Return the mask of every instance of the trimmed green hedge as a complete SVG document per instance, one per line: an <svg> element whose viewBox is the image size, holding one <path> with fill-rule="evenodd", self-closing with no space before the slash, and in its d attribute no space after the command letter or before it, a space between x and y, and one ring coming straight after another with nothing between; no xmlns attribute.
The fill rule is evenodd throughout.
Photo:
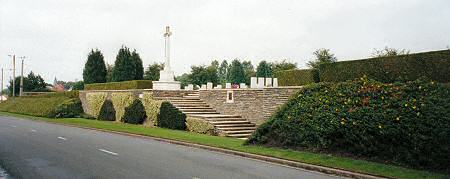
<svg viewBox="0 0 450 179"><path fill-rule="evenodd" d="M86 102L89 110L86 113L96 119L98 119L101 112L102 107L107 97L107 93L105 92L96 92L94 93L87 93L86 96Z"/></svg>
<svg viewBox="0 0 450 179"><path fill-rule="evenodd" d="M204 119L192 117L187 117L186 120L186 128L188 131L197 133L202 134L214 135L218 135L218 133L215 129L213 125Z"/></svg>
<svg viewBox="0 0 450 179"><path fill-rule="evenodd" d="M140 99L135 99L131 105L127 107L125 107L125 111L123 117L123 122L133 124L142 124L147 116L146 117L145 109Z"/></svg>
<svg viewBox="0 0 450 179"><path fill-rule="evenodd" d="M28 97L16 97L15 99L11 98L8 100L0 103L0 111L10 112L35 116L44 117L59 118L72 117L76 117L81 115L83 111L81 106L81 102L78 97L78 92L71 92L67 93L55 93L44 95Z"/></svg>
<svg viewBox="0 0 450 179"><path fill-rule="evenodd" d="M300 70L291 70L279 71L274 74L275 77L278 78L278 84L281 86L301 86L307 84L319 82L319 74L317 70L311 69L304 69Z"/></svg>
<svg viewBox="0 0 450 179"><path fill-rule="evenodd" d="M440 51L436 51L389 57L365 59L364 60L342 61L330 64L324 64L319 66L320 80L322 82L340 82L359 78L365 75L372 79L382 82L389 83L397 81L412 81L423 77L440 82L446 83L450 82L450 50L444 50Z"/></svg>
<svg viewBox="0 0 450 179"><path fill-rule="evenodd" d="M333 153L341 153L386 162L402 165L407 165L417 168L424 168L437 170L450 171L450 88L446 85L428 81L413 81L405 83L384 84L380 82L364 79L339 83L318 83L307 86L301 90L275 113L267 122L260 126L249 140L249 144L261 144L299 149L304 149L326 151Z"/></svg>
<svg viewBox="0 0 450 179"><path fill-rule="evenodd" d="M148 80L134 80L132 81L115 82L105 83L101 83L85 84L85 90L117 90L136 89L152 89L152 81Z"/></svg>
<svg viewBox="0 0 450 179"><path fill-rule="evenodd" d="M164 101L161 105L160 109L160 113L158 117L157 126L159 127L173 129L181 130L185 130L186 128L186 115L173 106L170 102Z"/></svg>

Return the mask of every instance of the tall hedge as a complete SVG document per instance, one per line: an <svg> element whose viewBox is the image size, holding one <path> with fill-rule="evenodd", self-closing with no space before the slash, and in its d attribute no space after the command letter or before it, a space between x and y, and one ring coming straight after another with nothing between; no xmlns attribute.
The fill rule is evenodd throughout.
<svg viewBox="0 0 450 179"><path fill-rule="evenodd" d="M100 83L86 84L85 86L85 90L117 90L136 89L151 89L152 87L152 81L148 80L134 80L132 81L115 82L105 83Z"/></svg>
<svg viewBox="0 0 450 179"><path fill-rule="evenodd" d="M278 84L281 86L299 86L307 84L319 82L319 74L317 70L313 69L304 69L300 70L291 70L279 71L275 72L274 77L278 78Z"/></svg>
<svg viewBox="0 0 450 179"><path fill-rule="evenodd" d="M149 127L158 126L158 118L160 115L160 110L163 100L155 100L152 93L146 92L147 93L143 93L143 97L142 102L144 106L146 114L147 114L147 118L144 124L144 125Z"/></svg>
<svg viewBox="0 0 450 179"><path fill-rule="evenodd" d="M386 84L371 80L363 79L359 80L339 83L320 83L307 86L301 90L275 113L269 121L260 126L247 143L286 147L294 149L305 148L357 156L370 159L421 168L425 168L450 171L450 86L428 81L413 81L405 83Z"/></svg>
<svg viewBox="0 0 450 179"><path fill-rule="evenodd" d="M107 97L107 93L103 92L97 92L93 93L87 93L86 96L86 101L89 111L87 111L88 115L91 115L92 117L97 119L98 118L101 111L103 105Z"/></svg>
<svg viewBox="0 0 450 179"><path fill-rule="evenodd" d="M436 51L421 53L389 57L374 58L362 60L348 61L344 61L328 64L324 64L319 66L320 77L320 81L325 82L337 82L356 79L366 75L370 78L383 82L406 81L415 80L424 77L440 82L447 83L450 81L450 50L444 50L440 51Z"/></svg>

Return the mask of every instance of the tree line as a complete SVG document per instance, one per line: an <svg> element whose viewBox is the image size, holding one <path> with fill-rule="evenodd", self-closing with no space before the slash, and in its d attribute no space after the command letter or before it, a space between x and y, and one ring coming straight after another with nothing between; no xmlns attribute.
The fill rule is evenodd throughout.
<svg viewBox="0 0 450 179"><path fill-rule="evenodd" d="M297 69L297 63L290 62L286 60L276 61L277 62L260 61L256 67L248 60L243 60L235 59L230 61L224 60L220 61L214 60L208 65L191 65L191 71L175 78L182 83L182 87L188 84L202 85L212 81L215 85L229 83L236 84L243 83L250 84L250 77L272 77L277 71ZM128 47L122 46L117 55L114 65L106 64L102 52L97 49L92 49L88 56L83 72L83 79L85 84L94 83L116 82L134 80L142 80L142 79L155 81L159 80L159 72L165 68L163 63L156 63L151 64L144 70L143 64L139 54L135 49L131 51ZM313 52L313 59L307 62L307 66L313 69L317 69L321 64L330 63L335 63L337 59L333 53L328 49L321 48ZM402 50L398 50L386 47L381 50L374 49L375 51L371 57L381 57L406 54L410 51Z"/></svg>

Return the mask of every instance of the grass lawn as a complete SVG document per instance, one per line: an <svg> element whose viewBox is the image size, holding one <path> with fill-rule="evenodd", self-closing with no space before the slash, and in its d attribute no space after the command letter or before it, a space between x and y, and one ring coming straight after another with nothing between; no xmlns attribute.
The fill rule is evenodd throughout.
<svg viewBox="0 0 450 179"><path fill-rule="evenodd" d="M116 131L174 140L198 144L244 152L279 158L311 164L369 174L394 178L450 178L450 175L436 173L424 171L409 169L402 167L383 164L361 160L316 153L297 151L285 149L264 147L264 146L243 145L244 141L237 139L224 137L212 136L160 128L146 128L140 125L135 125L105 121L101 121L78 118L66 118L54 119L38 117L2 112L0 112L0 115L19 117L34 120L73 125L100 129L112 131Z"/></svg>

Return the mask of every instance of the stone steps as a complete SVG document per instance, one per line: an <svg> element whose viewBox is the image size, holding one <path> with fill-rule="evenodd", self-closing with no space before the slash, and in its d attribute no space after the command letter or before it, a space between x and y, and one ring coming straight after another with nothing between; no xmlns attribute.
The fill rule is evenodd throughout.
<svg viewBox="0 0 450 179"><path fill-rule="evenodd" d="M220 133L226 136L231 137L242 139L247 139L256 129L256 125L250 122L238 115L233 115L221 114L211 107L206 103L199 98L199 92L195 92L193 93L189 93L182 97L170 97L162 99L167 100L171 102L175 107L188 116L199 118L203 119L211 124L220 131Z"/></svg>

